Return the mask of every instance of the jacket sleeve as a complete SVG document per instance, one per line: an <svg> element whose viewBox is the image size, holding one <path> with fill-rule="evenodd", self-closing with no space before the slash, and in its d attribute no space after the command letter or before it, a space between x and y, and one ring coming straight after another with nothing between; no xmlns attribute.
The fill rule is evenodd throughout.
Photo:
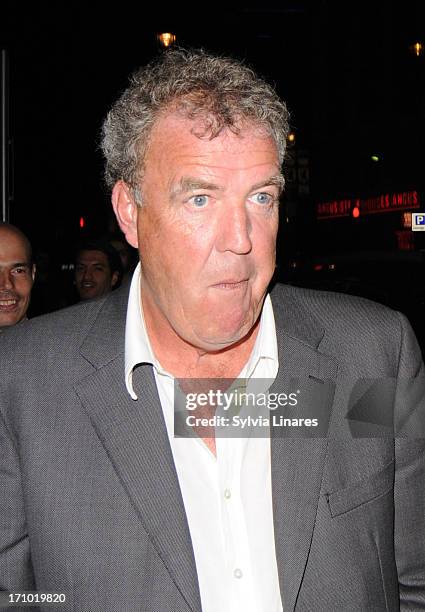
<svg viewBox="0 0 425 612"><path fill-rule="evenodd" d="M20 466L16 444L6 424L3 411L3 405L5 401L5 395L0 389L0 590L16 591L35 590L34 579L31 563L29 539L26 526L24 504L21 485Z"/></svg>
<svg viewBox="0 0 425 612"><path fill-rule="evenodd" d="M421 353L411 327L404 316L400 314L401 334L401 344L398 371L395 420L395 457L396 463L394 495L395 511L394 540L399 586L401 611L425 610L425 438L424 434L425 412L425 398L423 394L425 375ZM402 415L401 420L397 420L397 415Z"/></svg>

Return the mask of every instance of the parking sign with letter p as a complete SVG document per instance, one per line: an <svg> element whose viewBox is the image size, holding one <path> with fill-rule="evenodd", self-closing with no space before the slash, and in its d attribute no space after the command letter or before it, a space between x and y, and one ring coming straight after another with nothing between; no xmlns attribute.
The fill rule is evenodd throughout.
<svg viewBox="0 0 425 612"><path fill-rule="evenodd" d="M412 231L425 231L425 212L420 212L422 213L412 213Z"/></svg>

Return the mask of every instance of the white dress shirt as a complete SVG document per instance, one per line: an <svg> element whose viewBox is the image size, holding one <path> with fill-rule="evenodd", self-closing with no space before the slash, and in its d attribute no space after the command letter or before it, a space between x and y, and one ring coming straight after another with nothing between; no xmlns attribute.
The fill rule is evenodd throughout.
<svg viewBox="0 0 425 612"><path fill-rule="evenodd" d="M137 399L132 386L132 373L135 366L141 363L152 364L189 526L197 570L203 612L282 612L275 550L272 507L270 441L268 437L216 438L216 458L200 438L174 438L174 378L161 367L152 350L144 321L140 290L141 273L139 264L134 273L130 289L126 325L125 352L125 380L128 392L133 399ZM275 326L271 301L267 295L261 316L259 332L250 358L239 377L250 378L275 379L279 367Z"/></svg>

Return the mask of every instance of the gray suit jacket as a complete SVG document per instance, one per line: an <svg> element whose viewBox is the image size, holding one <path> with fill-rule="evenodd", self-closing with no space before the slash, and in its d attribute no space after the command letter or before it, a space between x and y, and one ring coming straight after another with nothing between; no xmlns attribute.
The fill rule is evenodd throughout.
<svg viewBox="0 0 425 612"><path fill-rule="evenodd" d="M67 604L58 609L79 612L199 612L201 608L196 569L186 517L151 366L138 366L134 380L138 401L131 400L124 385L124 334L127 294L120 290L103 299L38 318L0 335L0 589L66 593ZM347 435L347 399L352 381L359 377L412 377L421 373L421 356L410 327L402 315L360 298L279 286L272 293L278 338L280 369L273 391L287 391L287 385L303 375L319 396L324 380L334 380L336 389L329 396L330 436L312 439L272 436L272 480L276 550L284 612L425 610L425 440L376 437L353 439Z"/></svg>

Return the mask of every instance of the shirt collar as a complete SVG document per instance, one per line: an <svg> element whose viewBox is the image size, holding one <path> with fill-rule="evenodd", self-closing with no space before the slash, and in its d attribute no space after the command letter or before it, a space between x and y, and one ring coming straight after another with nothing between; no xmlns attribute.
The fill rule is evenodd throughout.
<svg viewBox="0 0 425 612"><path fill-rule="evenodd" d="M239 376L241 378L249 378L255 374L257 367L261 360L269 360L273 365L273 370L277 372L278 362L278 351L275 324L273 310L270 296L268 293L265 299L260 320L259 330L253 350L248 361Z"/></svg>
<svg viewBox="0 0 425 612"><path fill-rule="evenodd" d="M139 263L134 271L130 287L129 297L127 310L125 334L125 382L127 390L132 399L137 400L137 396L134 391L132 381L133 371L136 365L143 363L151 364L155 366L159 365L154 355L148 336L144 320L140 288L141 269Z"/></svg>
<svg viewBox="0 0 425 612"><path fill-rule="evenodd" d="M137 396L134 391L132 381L133 370L138 365L143 363L152 364L158 373L166 374L155 356L150 343L143 314L140 286L141 280L141 268L139 263L134 271L131 283L127 310L125 334L125 382L127 390L132 399L137 400ZM263 307L260 322L260 327L252 353L240 376L248 378L253 375L261 359L271 360L273 367L277 372L278 362L278 351L274 318L271 300L267 294Z"/></svg>

